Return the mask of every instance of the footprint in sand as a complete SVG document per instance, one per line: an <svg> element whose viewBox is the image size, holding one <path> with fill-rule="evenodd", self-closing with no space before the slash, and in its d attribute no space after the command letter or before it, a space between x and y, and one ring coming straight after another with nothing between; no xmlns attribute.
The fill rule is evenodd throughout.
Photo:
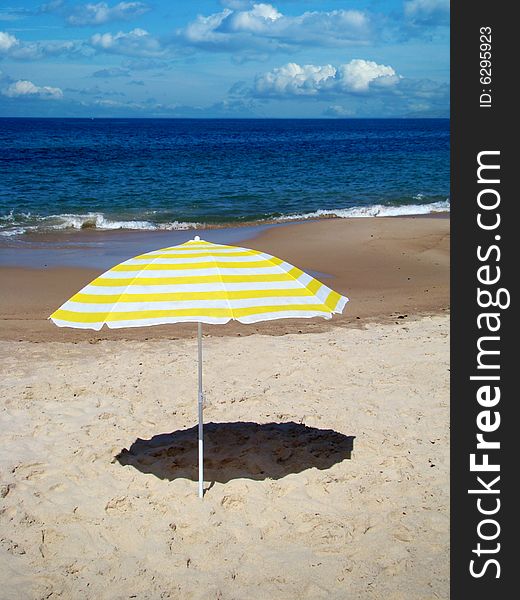
<svg viewBox="0 0 520 600"><path fill-rule="evenodd" d="M125 496L121 497L117 497L112 499L108 501L105 507L105 511L108 513L125 513L132 509L132 505L129 499Z"/></svg>
<svg viewBox="0 0 520 600"><path fill-rule="evenodd" d="M26 554L25 550L16 542L10 539L6 538L1 538L0 543L1 547L5 549L9 553L15 555L22 555Z"/></svg>
<svg viewBox="0 0 520 600"><path fill-rule="evenodd" d="M407 543L412 541L413 539L413 535L407 527L403 526L400 526L394 530L393 533L393 537L398 541Z"/></svg>
<svg viewBox="0 0 520 600"><path fill-rule="evenodd" d="M2 499L6 497L14 486L13 484L4 484L0 485L0 498L2 498Z"/></svg>
<svg viewBox="0 0 520 600"><path fill-rule="evenodd" d="M27 480L35 478L39 478L45 475L45 465L41 463L31 463L29 464L24 464L18 465L12 469L12 473L15 474L25 480Z"/></svg>
<svg viewBox="0 0 520 600"><path fill-rule="evenodd" d="M229 509L235 510L240 508L244 505L244 500L241 496L235 495L226 495L221 499L221 504L224 508Z"/></svg>

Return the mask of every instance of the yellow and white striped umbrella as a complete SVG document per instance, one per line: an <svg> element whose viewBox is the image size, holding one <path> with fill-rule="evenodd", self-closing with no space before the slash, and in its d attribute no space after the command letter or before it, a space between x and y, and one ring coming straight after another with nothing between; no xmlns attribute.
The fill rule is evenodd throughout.
<svg viewBox="0 0 520 600"><path fill-rule="evenodd" d="M331 317L333 313L341 313L348 300L301 270L280 259L259 251L208 242L196 238L183 244L146 253L125 261L101 275L72 297L49 317L58 326L100 330L105 323L110 328L136 327L181 322L194 322L214 324L224 324L233 319L245 323L285 318Z"/></svg>
<svg viewBox="0 0 520 600"><path fill-rule="evenodd" d="M90 283L53 313L49 318L58 326L100 330L104 324L111 328L136 327L181 322L198 322L198 411L199 497L203 498L203 409L202 364L202 323L223 324L233 319L245 323L285 318L331 317L335 313L341 313L348 300L301 270L280 259L259 251L207 242L197 238L180 245L162 249L137 256L114 267Z"/></svg>

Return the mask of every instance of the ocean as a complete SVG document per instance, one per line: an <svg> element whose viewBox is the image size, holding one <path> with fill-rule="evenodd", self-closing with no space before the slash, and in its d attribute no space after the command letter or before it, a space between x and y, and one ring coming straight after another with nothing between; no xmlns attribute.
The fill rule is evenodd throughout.
<svg viewBox="0 0 520 600"><path fill-rule="evenodd" d="M26 119L0 118L0 236L15 238L40 232L78 231L87 229L182 230L193 228L229 226L332 216L385 216L449 211L449 182L450 154L449 119L290 120L150 119Z"/></svg>

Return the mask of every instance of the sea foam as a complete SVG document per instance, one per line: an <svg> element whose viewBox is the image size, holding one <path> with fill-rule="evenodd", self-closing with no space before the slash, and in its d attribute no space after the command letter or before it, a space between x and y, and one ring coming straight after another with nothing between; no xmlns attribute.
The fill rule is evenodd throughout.
<svg viewBox="0 0 520 600"><path fill-rule="evenodd" d="M91 212L83 214L68 213L56 215L42 216L25 213L15 214L11 210L9 214L0 216L0 236L9 237L20 235L24 233L45 231L87 230L91 229L104 230L133 230L164 231L185 230L208 227L207 224L194 222L178 221L153 222L148 220L118 220L107 218L103 213ZM415 215L450 212L450 201L448 200L431 203L394 206L377 204L372 205L335 209L322 209L312 212L297 214L284 215L274 218L268 217L258 222L282 222L313 219L332 218L382 217ZM237 226L237 223L221 223L210 227ZM415 199L420 200L419 194Z"/></svg>
<svg viewBox="0 0 520 600"><path fill-rule="evenodd" d="M379 217L400 216L450 212L450 202L447 198L445 201L423 204L411 204L395 206L377 204L360 207L354 207L338 209L331 209L327 210L323 209L307 213L282 216L276 219L282 221L293 220L316 219L329 217L346 218L371 217Z"/></svg>
<svg viewBox="0 0 520 600"><path fill-rule="evenodd" d="M145 220L115 220L107 218L102 213L66 214L43 216L34 216L29 213L14 215L12 211L7 215L1 216L0 220L10 224L6 226L0 225L0 236L12 236L30 232L43 231L76 230L86 230L90 229L109 230L186 230L196 228L201 224L178 221L156 223Z"/></svg>
<svg viewBox="0 0 520 600"><path fill-rule="evenodd" d="M154 223L150 221L142 220L112 220L106 217L101 213L89 213L85 214L70 214L52 215L48 217L43 217L42 220L47 222L50 229L90 229L113 230L121 229L140 230L181 230L195 228L198 224L177 221L161 223Z"/></svg>

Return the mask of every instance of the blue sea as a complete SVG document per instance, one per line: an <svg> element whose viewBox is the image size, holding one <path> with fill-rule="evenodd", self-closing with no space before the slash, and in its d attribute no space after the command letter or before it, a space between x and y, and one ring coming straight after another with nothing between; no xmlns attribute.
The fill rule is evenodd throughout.
<svg viewBox="0 0 520 600"><path fill-rule="evenodd" d="M449 211L449 119L305 120L75 119L20 119L0 118L0 236L22 237L28 233L104 229L174 230L333 216L379 216Z"/></svg>

